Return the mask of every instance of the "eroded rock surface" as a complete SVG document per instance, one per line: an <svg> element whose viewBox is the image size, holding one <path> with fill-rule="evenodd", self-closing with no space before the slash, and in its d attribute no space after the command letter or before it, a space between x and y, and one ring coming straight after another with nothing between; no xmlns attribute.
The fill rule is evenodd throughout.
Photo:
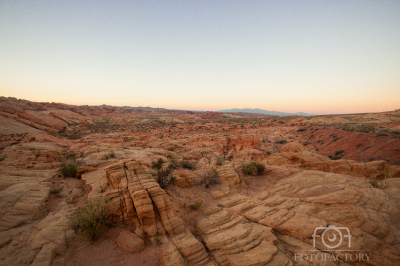
<svg viewBox="0 0 400 266"><path fill-rule="evenodd" d="M372 187L366 179L317 171L304 171L281 180L275 186L252 197L235 194L228 195L218 194L219 204L225 210L220 210L205 220L199 221L199 227L203 234L207 247L215 249L214 238L209 238L210 231L206 225L229 228L225 234L218 234L221 239L217 242L222 250L225 246L220 243L233 243L231 236L237 232L232 225L234 219L228 218L234 211L237 220L246 219L257 225L262 225L272 229L279 234L279 239L285 243L285 249L281 251L289 256L300 250L307 250L327 250L326 246L320 241L316 241L313 247L313 235L322 233L327 228L349 228L351 235L351 240L344 237L340 248L344 251L338 252L331 250L326 252L338 255L343 259L346 253L350 255L353 250L361 251L372 255L368 264L375 265L394 265L400 260L400 206L397 200L400 189L398 178L389 179L390 185L390 190L383 190ZM315 231L319 227L326 228Z"/></svg>
<svg viewBox="0 0 400 266"><path fill-rule="evenodd" d="M113 221L127 223L134 223L137 227L141 227L156 245L161 241L162 235L168 234L172 242L183 258L193 265L213 265L209 258L204 246L196 239L190 231L185 228L181 220L174 213L171 201L169 197L165 191L159 187L147 165L144 165L135 159L130 159L107 166L104 171L105 171L108 182L113 190L105 192L105 197L110 199L113 203L111 212ZM164 261L172 263L181 260L167 257ZM156 220L161 220L162 224L162 229L157 224ZM168 244L167 249L175 249Z"/></svg>

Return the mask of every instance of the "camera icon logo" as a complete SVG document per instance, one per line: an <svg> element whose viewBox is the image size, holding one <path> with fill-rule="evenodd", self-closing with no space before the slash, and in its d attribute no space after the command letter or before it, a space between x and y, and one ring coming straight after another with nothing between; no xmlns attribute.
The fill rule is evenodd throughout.
<svg viewBox="0 0 400 266"><path fill-rule="evenodd" d="M336 248L342 244L343 238L343 237L347 237L348 239L348 246L350 249L351 245L351 237L350 230L346 227L337 227L333 225L331 225L327 227L320 226L315 228L314 233L312 236L313 238L313 243L314 249L316 246L316 239L317 237L321 237L322 242L327 248L332 249ZM317 235L317 231L321 231L319 230L324 230L323 234ZM342 232L343 231L348 234L343 235Z"/></svg>

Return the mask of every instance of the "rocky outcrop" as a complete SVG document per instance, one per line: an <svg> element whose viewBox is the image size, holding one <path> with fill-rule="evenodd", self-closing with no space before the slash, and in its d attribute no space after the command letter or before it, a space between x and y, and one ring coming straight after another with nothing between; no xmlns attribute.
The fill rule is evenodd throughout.
<svg viewBox="0 0 400 266"><path fill-rule="evenodd" d="M326 156L320 155L310 150L306 149L302 144L292 142L294 143L288 143L281 147L281 153L274 154L264 161L267 165L292 166L313 170L350 175L357 177L366 177L368 178L374 176L382 180L386 175L387 178L400 177L400 166L390 165L385 161L374 161L366 163L353 161L354 160L331 160Z"/></svg>
<svg viewBox="0 0 400 266"><path fill-rule="evenodd" d="M361 250L372 254L369 264L376 265L395 265L400 258L400 219L400 206L395 195L400 192L400 178L389 179L389 187L386 191L372 187L366 179L317 171L303 171L281 180L273 187L258 194L253 197L249 197L238 194L229 195L219 194L219 206L230 210L220 210L216 213L223 222L217 222L215 217L211 224L226 224L225 227L232 228L228 221L234 219L222 218L236 213L239 220L245 218L253 223L270 227L280 235L280 239L285 242L285 251L288 256L300 247L304 250L308 247L313 245L313 236L331 228L348 228L351 234L351 239L343 237L339 258L351 254L352 250ZM207 246L213 248L212 241L208 240L206 226L204 221L198 225L204 235ZM337 254L335 250L330 250L320 241L316 241L314 247L330 254ZM229 233L218 235L222 239L217 243L231 242ZM319 226L322 230L316 231Z"/></svg>
<svg viewBox="0 0 400 266"><path fill-rule="evenodd" d="M219 207L211 207L204 211L207 217L198 221L197 226L202 234L207 247L212 253L215 259L219 265L229 265L233 266L252 265L292 265L291 260L276 248L277 239L273 233L271 228L260 224L250 222L242 216L238 215L234 211L227 209L223 209Z"/></svg>
<svg viewBox="0 0 400 266"><path fill-rule="evenodd" d="M51 213L46 216L46 204L49 194L49 186L46 181L54 174L54 171L42 171L20 170L16 171L12 168L3 169L0 176L0 201L1 205L0 212L0 265L8 266L19 265L50 265L55 256L63 254L68 250L67 242L75 235L75 231L70 227L70 221L67 217L72 215L71 211L60 211L56 213ZM64 263L64 258L60 258L59 263Z"/></svg>
<svg viewBox="0 0 400 266"><path fill-rule="evenodd" d="M110 165L105 168L106 178L112 190L106 192L104 196L113 202L111 212L113 221L116 222L132 223L143 229L156 246L163 235L167 234L183 258L193 265L214 265L209 259L204 246L196 239L190 231L185 228L182 222L174 213L171 201L169 197L164 190L159 187L147 165L144 165L135 159L130 159ZM174 258L165 258L166 261L180 261L179 256L174 256ZM161 220L162 226L157 224L157 220ZM173 249L169 243L167 249Z"/></svg>

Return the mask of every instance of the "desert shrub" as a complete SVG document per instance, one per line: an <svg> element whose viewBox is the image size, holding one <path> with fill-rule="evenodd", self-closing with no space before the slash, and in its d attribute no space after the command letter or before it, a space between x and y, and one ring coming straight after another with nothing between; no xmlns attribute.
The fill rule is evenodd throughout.
<svg viewBox="0 0 400 266"><path fill-rule="evenodd" d="M366 125L361 125L358 130L360 132L368 133L371 132L375 132L375 126L371 124L364 124Z"/></svg>
<svg viewBox="0 0 400 266"><path fill-rule="evenodd" d="M305 141L303 142L303 146L307 146L307 145L311 144L311 142Z"/></svg>
<svg viewBox="0 0 400 266"><path fill-rule="evenodd" d="M296 131L298 132L302 132L308 130L305 128L301 128Z"/></svg>
<svg viewBox="0 0 400 266"><path fill-rule="evenodd" d="M260 175L264 172L265 168L265 166L264 164L252 161L248 163L242 163L242 165L241 169L245 175Z"/></svg>
<svg viewBox="0 0 400 266"><path fill-rule="evenodd" d="M388 136L388 134L383 132L381 132L377 134L376 137L387 136Z"/></svg>
<svg viewBox="0 0 400 266"><path fill-rule="evenodd" d="M106 230L109 225L109 219L110 215L109 208L110 210L111 201L100 196L95 200L87 199L84 206L79 208L78 214L74 217L70 217L74 227L83 235L89 239L94 240Z"/></svg>
<svg viewBox="0 0 400 266"><path fill-rule="evenodd" d="M186 160L182 160L180 163L180 166L183 168L193 170L194 168L194 164Z"/></svg>
<svg viewBox="0 0 400 266"><path fill-rule="evenodd" d="M374 188L378 188L383 190L387 188L390 185L387 182L386 178L386 173L383 175L385 175L384 180L379 182L376 177L377 176L372 176L369 178L369 182ZM385 182L385 184L383 184L383 181Z"/></svg>
<svg viewBox="0 0 400 266"><path fill-rule="evenodd" d="M160 157L157 161L153 161L152 164L152 168L159 170L161 169L164 163L163 159L161 158Z"/></svg>
<svg viewBox="0 0 400 266"><path fill-rule="evenodd" d="M199 199L201 200L196 201L194 204L190 205L190 208L193 210L197 210L201 208L203 204L203 200Z"/></svg>
<svg viewBox="0 0 400 266"><path fill-rule="evenodd" d="M2 161L6 159L8 157L6 156L2 156L1 158L0 156L0 161Z"/></svg>
<svg viewBox="0 0 400 266"><path fill-rule="evenodd" d="M51 187L49 191L49 194L56 194L60 193L63 188L64 187L56 188Z"/></svg>
<svg viewBox="0 0 400 266"><path fill-rule="evenodd" d="M178 168L179 164L178 163L178 159L177 157L173 157L173 158L168 159L169 163L169 166L168 167L172 169L174 169Z"/></svg>
<svg viewBox="0 0 400 266"><path fill-rule="evenodd" d="M109 151L111 152L105 154L104 157L105 160L108 160L110 158L115 158L115 154L113 150Z"/></svg>
<svg viewBox="0 0 400 266"><path fill-rule="evenodd" d="M356 146L356 148L358 148L364 145L362 144L364 143L358 143Z"/></svg>
<svg viewBox="0 0 400 266"><path fill-rule="evenodd" d="M216 169L212 168L210 170L202 172L198 177L199 179L199 184L204 184L207 189L210 185L218 184L221 183L221 182L218 177L218 172Z"/></svg>
<svg viewBox="0 0 400 266"><path fill-rule="evenodd" d="M172 176L170 167L169 169L168 167L167 169L158 171L157 174L157 178L156 180L162 189L166 188L169 184L174 184L176 180L174 176Z"/></svg>
<svg viewBox="0 0 400 266"><path fill-rule="evenodd" d="M76 158L76 154L72 152L68 152L65 154L65 158L68 160L74 160Z"/></svg>
<svg viewBox="0 0 400 266"><path fill-rule="evenodd" d="M59 170L63 175L65 177L75 177L77 173L77 163L71 163L65 162L60 166Z"/></svg>
<svg viewBox="0 0 400 266"><path fill-rule="evenodd" d="M268 150L267 155L270 155L272 153L269 151Z"/></svg>
<svg viewBox="0 0 400 266"><path fill-rule="evenodd" d="M338 155L344 153L344 150L340 149L342 150L337 150L335 151L335 155Z"/></svg>
<svg viewBox="0 0 400 266"><path fill-rule="evenodd" d="M332 160L338 160L342 158L342 155L340 154L336 155L329 155L328 157Z"/></svg>
<svg viewBox="0 0 400 266"><path fill-rule="evenodd" d="M281 144L285 144L288 142L285 140L278 140L280 141L276 141L275 143Z"/></svg>
<svg viewBox="0 0 400 266"><path fill-rule="evenodd" d="M392 131L391 134L400 135L400 131L398 130L394 130L396 131Z"/></svg>
<svg viewBox="0 0 400 266"><path fill-rule="evenodd" d="M225 159L223 158L225 157L219 156L218 156L216 160L216 164L220 166L222 165Z"/></svg>

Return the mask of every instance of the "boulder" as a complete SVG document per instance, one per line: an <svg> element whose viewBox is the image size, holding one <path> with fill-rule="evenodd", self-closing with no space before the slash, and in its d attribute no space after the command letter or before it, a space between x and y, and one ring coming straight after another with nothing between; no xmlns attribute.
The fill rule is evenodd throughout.
<svg viewBox="0 0 400 266"><path fill-rule="evenodd" d="M137 253L141 251L145 248L145 244L143 240L135 234L127 230L122 230L124 231L121 231L118 238L116 242L119 247L128 252L135 253Z"/></svg>

